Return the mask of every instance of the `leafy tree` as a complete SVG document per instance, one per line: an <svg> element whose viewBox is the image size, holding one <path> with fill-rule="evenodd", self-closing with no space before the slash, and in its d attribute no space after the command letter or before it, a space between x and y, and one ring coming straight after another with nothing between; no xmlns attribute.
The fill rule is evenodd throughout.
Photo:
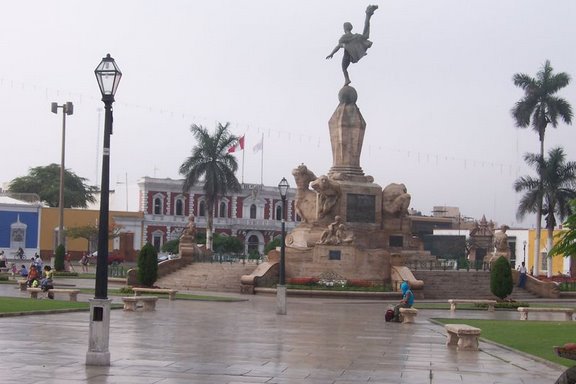
<svg viewBox="0 0 576 384"><path fill-rule="evenodd" d="M59 207L60 175L60 165L56 164L51 164L47 166L39 166L30 169L28 175L16 178L12 180L9 186L9 191L19 193L34 193L38 195L41 201L45 202L49 207ZM92 195L97 192L98 188L94 186L88 186L86 183L87 179L78 176L73 172L69 170L64 170L64 206L67 208L87 208L88 203L95 203L97 199Z"/></svg>
<svg viewBox="0 0 576 384"><path fill-rule="evenodd" d="M575 276L576 270L576 200L572 200L571 203L572 214L569 215L563 226L566 230L557 236L558 241L556 243L551 249L548 256L554 256L561 255L565 257L571 257L571 276Z"/></svg>
<svg viewBox="0 0 576 384"><path fill-rule="evenodd" d="M223 253L238 253L242 252L244 248L244 244L241 240L234 236L229 236L221 234L214 234L213 244L214 250Z"/></svg>
<svg viewBox="0 0 576 384"><path fill-rule="evenodd" d="M99 227L95 224L89 224L84 226L72 227L65 230L65 236L74 239L82 238L87 240L88 244L87 251L90 251L90 245L96 242L98 238ZM109 231L108 235L109 239L115 238L120 235L121 227L113 225L109 227Z"/></svg>
<svg viewBox="0 0 576 384"><path fill-rule="evenodd" d="M513 281L511 269L511 265L505 257L501 256L493 263L491 270L490 283L490 287L491 291L494 295L502 300L512 293L513 289Z"/></svg>
<svg viewBox="0 0 576 384"><path fill-rule="evenodd" d="M517 192L526 191L520 202L517 213L518 218L523 218L525 214L537 212L540 194L543 195L542 213L545 217L547 232L547 250L553 249L553 231L557 224L556 215L562 220L572 213L570 201L576 198L576 162L566 162L563 148L553 148L548 153L548 158L544 158L534 154L526 154L524 158L528 165L536 167L537 174L541 175L539 179L535 179L530 176L524 176L515 181L514 187ZM549 278L552 274L551 265L547 268ZM551 258L547 261L551 264Z"/></svg>
<svg viewBox="0 0 576 384"><path fill-rule="evenodd" d="M176 240L172 240L168 241L162 245L162 249L161 247L162 252L165 252L173 254L178 254L179 250L179 245L180 241L181 240L177 239Z"/></svg>
<svg viewBox="0 0 576 384"><path fill-rule="evenodd" d="M267 244L265 245L264 252L265 255L268 255L269 252L274 249L281 246L281 237L277 237L275 238Z"/></svg>
<svg viewBox="0 0 576 384"><path fill-rule="evenodd" d="M224 125L219 123L213 136L203 126L192 125L191 131L198 143L192 150L192 154L180 165L179 173L185 177L183 191L188 193L189 189L203 180L203 189L205 197L207 215L206 238L206 249L213 250L213 221L215 206L219 197L223 196L230 192L236 192L240 190L240 184L235 176L238 166L236 158L227 150L238 142L239 138L229 132L229 122Z"/></svg>
<svg viewBox="0 0 576 384"><path fill-rule="evenodd" d="M65 252L66 254L65 248L63 244L61 244L57 246L55 253L54 266L55 270L59 272L65 270Z"/></svg>
<svg viewBox="0 0 576 384"><path fill-rule="evenodd" d="M137 263L138 269L137 274L138 282L146 287L152 287L156 281L158 276L158 257L156 249L149 243L148 243L142 247L139 254Z"/></svg>
<svg viewBox="0 0 576 384"><path fill-rule="evenodd" d="M546 128L549 124L556 128L560 117L566 124L571 124L572 112L571 106L565 99L555 96L558 91L568 85L571 77L565 72L554 74L548 59L542 68L537 74L535 78L523 73L518 73L513 76L513 81L515 85L523 89L525 93L523 98L517 102L511 111L517 127L524 128L531 126L538 133L540 142L540 157L544 159L544 141ZM542 177L540 177L540 188L535 200L537 204L536 215L536 232L534 266L534 271L537 276L539 266L538 259L540 248L541 225L543 204Z"/></svg>

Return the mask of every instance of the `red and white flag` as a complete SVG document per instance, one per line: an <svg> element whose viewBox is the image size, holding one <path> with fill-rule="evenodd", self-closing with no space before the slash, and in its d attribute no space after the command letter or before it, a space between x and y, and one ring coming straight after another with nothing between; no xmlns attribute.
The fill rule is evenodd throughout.
<svg viewBox="0 0 576 384"><path fill-rule="evenodd" d="M244 150L244 134L243 136L239 138L236 144L228 148L228 153L233 153L237 151Z"/></svg>

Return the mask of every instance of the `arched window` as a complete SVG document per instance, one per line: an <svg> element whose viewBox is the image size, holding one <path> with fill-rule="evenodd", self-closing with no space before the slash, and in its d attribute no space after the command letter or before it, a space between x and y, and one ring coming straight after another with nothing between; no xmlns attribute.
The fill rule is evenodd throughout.
<svg viewBox="0 0 576 384"><path fill-rule="evenodd" d="M250 254L253 252L259 252L259 240L257 236L255 235L251 235L248 239L248 254Z"/></svg>
<svg viewBox="0 0 576 384"><path fill-rule="evenodd" d="M163 206L162 198L160 197L155 197L154 200L154 214L162 214Z"/></svg>
<svg viewBox="0 0 576 384"><path fill-rule="evenodd" d="M175 215L179 216L183 216L184 214L184 204L182 199L177 199L175 205Z"/></svg>
<svg viewBox="0 0 576 384"><path fill-rule="evenodd" d="M227 217L227 209L226 204L225 202L221 202L219 208L219 217Z"/></svg>
<svg viewBox="0 0 576 384"><path fill-rule="evenodd" d="M255 204L252 204L250 207L250 218L252 219L256 219L257 208Z"/></svg>
<svg viewBox="0 0 576 384"><path fill-rule="evenodd" d="M282 206L277 204L275 212L276 210L275 216L276 214L276 220L282 220Z"/></svg>
<svg viewBox="0 0 576 384"><path fill-rule="evenodd" d="M205 201L201 201L199 205L199 211L198 216L204 217L205 215L206 217L206 205Z"/></svg>

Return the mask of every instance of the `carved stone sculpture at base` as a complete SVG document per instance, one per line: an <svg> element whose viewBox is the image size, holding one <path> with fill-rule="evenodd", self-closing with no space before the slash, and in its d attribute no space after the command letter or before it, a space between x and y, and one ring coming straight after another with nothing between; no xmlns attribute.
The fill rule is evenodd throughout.
<svg viewBox="0 0 576 384"><path fill-rule="evenodd" d="M330 215L333 209L336 205L340 197L341 190L340 189L340 185L335 181L324 175L321 176L311 183L311 187L318 193L317 214L318 221Z"/></svg>
<svg viewBox="0 0 576 384"><path fill-rule="evenodd" d="M389 217L402 217L407 215L411 199L411 195L407 193L407 187L403 184L392 183L383 189L382 202L383 213Z"/></svg>
<svg viewBox="0 0 576 384"><path fill-rule="evenodd" d="M296 212L300 217L303 223L309 223L316 220L317 200L317 193L309 189L310 183L316 180L316 175L303 164L300 165L292 171L297 187L295 202L295 208Z"/></svg>

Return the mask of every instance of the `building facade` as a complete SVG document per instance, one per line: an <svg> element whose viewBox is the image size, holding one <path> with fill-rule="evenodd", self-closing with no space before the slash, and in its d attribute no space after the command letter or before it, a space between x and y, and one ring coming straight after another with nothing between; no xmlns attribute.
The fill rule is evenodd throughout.
<svg viewBox="0 0 576 384"><path fill-rule="evenodd" d="M245 255L257 252L262 255L266 244L281 234L282 202L278 188L256 184L242 184L240 192L220 197L215 205L213 226L216 233L225 234L238 237L244 244ZM195 185L189 192L183 192L183 180L175 180L168 178L143 177L138 183L139 189L139 210L144 213L143 224L143 241L153 244L158 251L164 243L179 238L183 229L187 226L190 214L194 216L196 225L199 231L205 231L207 210L202 184ZM293 229L299 221L294 208L295 189L289 189L286 202L286 231Z"/></svg>

